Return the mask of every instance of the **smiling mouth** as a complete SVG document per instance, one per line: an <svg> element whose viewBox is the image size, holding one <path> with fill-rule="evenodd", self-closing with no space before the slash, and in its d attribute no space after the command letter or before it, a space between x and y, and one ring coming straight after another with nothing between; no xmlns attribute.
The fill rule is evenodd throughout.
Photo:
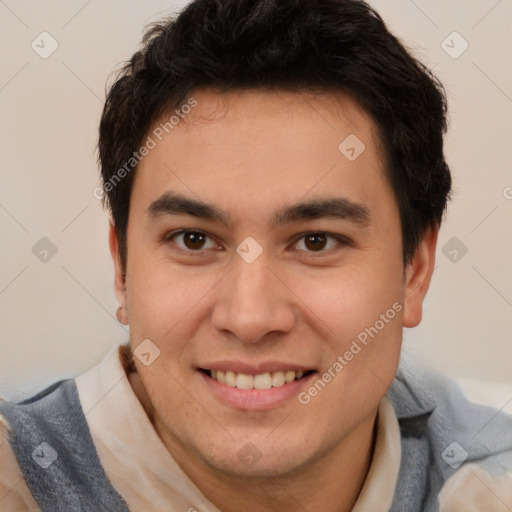
<svg viewBox="0 0 512 512"><path fill-rule="evenodd" d="M301 371L282 371L268 372L256 375L238 373L231 371L213 370L198 368L201 372L220 383L230 387L246 390L256 389L263 390L281 387L291 382L302 379L315 372L315 370Z"/></svg>

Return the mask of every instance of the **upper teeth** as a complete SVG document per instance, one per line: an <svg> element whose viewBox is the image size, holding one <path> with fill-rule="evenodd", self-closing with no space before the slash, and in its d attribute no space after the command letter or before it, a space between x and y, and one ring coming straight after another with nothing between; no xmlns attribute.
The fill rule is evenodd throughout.
<svg viewBox="0 0 512 512"><path fill-rule="evenodd" d="M279 387L300 378L304 375L303 371L285 371L268 372L256 375L255 376L241 373L236 373L231 371L211 370L211 377L216 380L229 386L241 389L269 389L272 387Z"/></svg>

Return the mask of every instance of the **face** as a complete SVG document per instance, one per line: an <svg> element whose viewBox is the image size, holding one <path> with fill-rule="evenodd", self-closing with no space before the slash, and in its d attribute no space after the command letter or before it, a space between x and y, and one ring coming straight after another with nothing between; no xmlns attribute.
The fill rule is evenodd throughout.
<svg viewBox="0 0 512 512"><path fill-rule="evenodd" d="M137 369L147 396L151 419L170 451L231 475L285 475L342 450L372 424L378 404L394 377L399 359L403 326L417 325L433 262L434 234L423 242L414 261L404 269L399 214L395 197L386 179L374 123L350 96L329 94L315 97L295 93L252 91L218 94L209 90L197 90L186 114L166 132L157 126L149 134L156 144L139 164L132 189L127 238L126 283L122 282L116 233L111 227L111 246L116 266L117 297L126 308Z"/></svg>

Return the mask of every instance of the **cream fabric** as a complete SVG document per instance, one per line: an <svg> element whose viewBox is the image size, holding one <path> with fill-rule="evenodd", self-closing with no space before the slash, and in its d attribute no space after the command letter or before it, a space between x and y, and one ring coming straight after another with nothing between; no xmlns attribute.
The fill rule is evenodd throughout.
<svg viewBox="0 0 512 512"><path fill-rule="evenodd" d="M120 346L113 348L101 363L75 379L81 403L101 462L113 486L126 500L131 512L165 511L174 510L205 512L221 512L203 496L201 492L175 462L156 432L130 385L122 361ZM377 433L374 454L368 475L353 512L388 511L391 505L400 465L400 433L398 424L391 402L385 396L378 409L377 422ZM24 481L17 463L7 440L7 428L0 429L0 512L34 512L39 510Z"/></svg>
<svg viewBox="0 0 512 512"><path fill-rule="evenodd" d="M200 512L221 512L205 498L201 492L180 468L166 449L153 427L142 406L133 392L121 362L120 347L116 347L106 356L102 363L76 379L80 399L101 461L112 484L125 499L132 512L180 510L186 511L190 509ZM400 433L398 423L391 404L385 396L379 407L376 445L370 471L353 510L359 512L376 511L388 511L391 505L400 465Z"/></svg>

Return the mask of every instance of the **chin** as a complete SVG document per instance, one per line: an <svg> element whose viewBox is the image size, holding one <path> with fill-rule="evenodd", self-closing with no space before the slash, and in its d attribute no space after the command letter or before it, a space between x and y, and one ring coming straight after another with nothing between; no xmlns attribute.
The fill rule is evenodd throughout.
<svg viewBox="0 0 512 512"><path fill-rule="evenodd" d="M206 447L197 445L193 448L199 458L208 466L228 476L240 478L273 478L282 477L298 471L310 461L315 458L310 444L306 453L304 441L290 443L290 439L276 439L270 442L268 436L270 431L266 431L259 436L245 437L242 439L230 439L229 444L225 444L225 439L214 444L210 444Z"/></svg>

